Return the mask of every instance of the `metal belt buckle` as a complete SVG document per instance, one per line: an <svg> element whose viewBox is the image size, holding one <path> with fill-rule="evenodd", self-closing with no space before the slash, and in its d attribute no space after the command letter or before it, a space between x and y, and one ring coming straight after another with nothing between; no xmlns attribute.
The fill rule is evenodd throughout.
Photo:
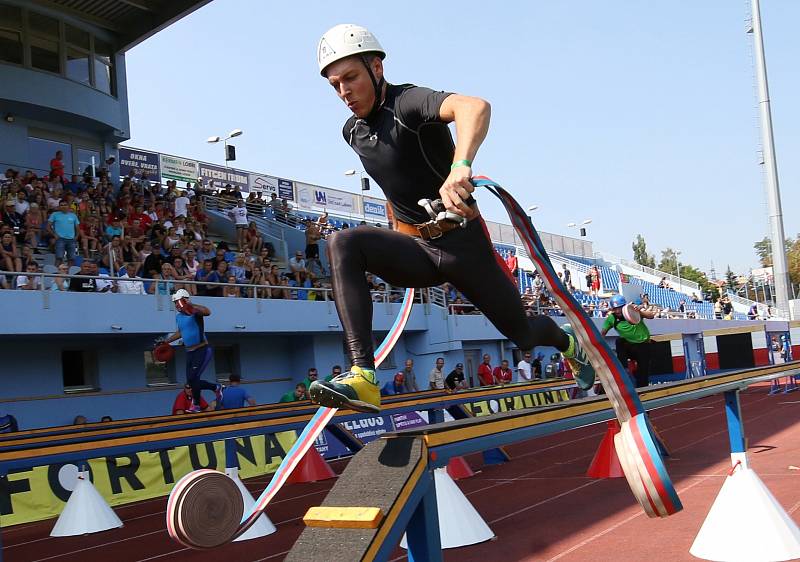
<svg viewBox="0 0 800 562"><path fill-rule="evenodd" d="M434 240L439 238L443 235L443 231L436 221L433 220L428 222L421 225L419 229L421 234L424 232L427 233L427 240Z"/></svg>

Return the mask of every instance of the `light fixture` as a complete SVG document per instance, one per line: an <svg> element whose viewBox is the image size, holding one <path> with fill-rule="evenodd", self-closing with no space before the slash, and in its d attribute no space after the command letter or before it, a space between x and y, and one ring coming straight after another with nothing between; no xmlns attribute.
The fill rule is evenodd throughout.
<svg viewBox="0 0 800 562"><path fill-rule="evenodd" d="M237 137L243 134L243 131L240 129L235 129L229 133L228 138L232 138Z"/></svg>
<svg viewBox="0 0 800 562"><path fill-rule="evenodd" d="M539 209L539 206L537 205L532 205L528 207L528 211L531 212L533 212Z"/></svg>
<svg viewBox="0 0 800 562"><path fill-rule="evenodd" d="M110 326L112 330L121 331L123 330L122 326L118 325L115 324Z"/></svg>
<svg viewBox="0 0 800 562"><path fill-rule="evenodd" d="M209 136L206 142L209 143L216 143L221 141L222 139L218 136L211 136L210 138Z"/></svg>
<svg viewBox="0 0 800 562"><path fill-rule="evenodd" d="M348 176L352 176L356 174L358 170L352 169L348 170L345 170L344 175Z"/></svg>

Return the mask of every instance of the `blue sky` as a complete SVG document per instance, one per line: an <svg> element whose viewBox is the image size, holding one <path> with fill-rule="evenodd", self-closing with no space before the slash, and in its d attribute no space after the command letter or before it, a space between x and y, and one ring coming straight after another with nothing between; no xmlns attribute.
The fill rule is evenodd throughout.
<svg viewBox="0 0 800 562"><path fill-rule="evenodd" d="M394 7L381 2L268 2L240 0L216 0L128 52L127 60L132 137L127 144L220 163L223 147L204 143L205 138L241 127L246 133L236 141L239 167L356 192L358 179L343 176L343 171L360 165L340 134L348 111L317 72L314 55L318 38L328 27L345 22L364 24L378 36L388 54L385 64L387 79L483 97L493 104L492 128L475 162L475 170L501 181L524 205L539 204L533 220L540 230L568 235L576 233L565 224L592 218L588 233L598 249L631 259L631 240L641 232L653 253L668 246L682 250L684 261L709 271L712 259L719 275L729 263L738 272L758 265L751 244L768 232L762 172L756 161L759 142L752 51L744 28L750 2L673 0L669 2L573 0L569 2L406 1ZM800 230L797 208L800 201L800 109L798 105L800 42L796 32L800 3L793 0L762 0L762 12L786 234L794 237ZM506 222L501 206L487 193L477 198L486 217Z"/></svg>

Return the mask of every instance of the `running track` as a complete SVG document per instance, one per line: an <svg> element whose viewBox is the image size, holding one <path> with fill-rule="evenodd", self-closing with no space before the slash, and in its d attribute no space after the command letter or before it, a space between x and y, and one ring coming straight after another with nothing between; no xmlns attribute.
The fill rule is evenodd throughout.
<svg viewBox="0 0 800 562"><path fill-rule="evenodd" d="M673 453L667 465L683 502L684 511L665 520L649 520L636 505L623 479L591 480L583 475L604 433L606 424L590 426L509 446L513 461L504 465L486 467L474 477L458 483L496 534L498 539L483 544L446 551L445 560L461 562L496 560L511 561L624 562L658 558L658 562L696 560L687 552L730 467L726 425L721 395L654 411L652 419ZM188 561L198 562L228 560L247 562L282 560L302 529L302 517L308 507L319 504L334 481L286 486L267 511L279 531L270 536L208 552L189 551L170 541L164 528L165 497L116 508L125 525L122 529L81 537L49 538L53 520L3 529L4 559L10 562L35 561L71 562ZM750 464L792 517L800 523L800 471L787 468L791 465L800 466L800 394L768 396L765 387L754 387L741 395ZM256 496L266 485L266 477L245 483ZM468 458L473 469L480 468L480 456ZM393 560L405 560L404 551L398 548ZM346 461L332 463L335 470L341 473Z"/></svg>

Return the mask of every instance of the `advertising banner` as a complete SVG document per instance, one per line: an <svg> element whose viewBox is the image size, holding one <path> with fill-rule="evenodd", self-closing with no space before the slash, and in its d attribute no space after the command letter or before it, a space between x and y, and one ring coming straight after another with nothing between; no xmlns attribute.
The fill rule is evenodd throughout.
<svg viewBox="0 0 800 562"><path fill-rule="evenodd" d="M188 182L196 182L198 177L198 162L193 160L161 154L160 157L161 177L166 180L174 180Z"/></svg>
<svg viewBox="0 0 800 562"><path fill-rule="evenodd" d="M225 471L226 460L224 440L208 443L92 459L88 463L91 479L98 491L112 507L117 505L168 495L177 480L191 471L206 468ZM59 474L64 464L54 464L26 470L13 471L0 480L0 512L3 527L55 517L62 512L71 492L60 483ZM274 472L296 439L295 431L234 439L240 475L242 479Z"/></svg>
<svg viewBox="0 0 800 562"><path fill-rule="evenodd" d="M248 192L250 187L249 184L249 172L206 163L199 163L199 176L203 181L203 185L208 188L223 189L228 183L234 188L239 187L242 192Z"/></svg>
<svg viewBox="0 0 800 562"><path fill-rule="evenodd" d="M361 214L362 209L360 196L349 192L331 189L298 182L295 182L297 193L297 199L298 207L302 209L327 211L334 214L345 215Z"/></svg>
<svg viewBox="0 0 800 562"><path fill-rule="evenodd" d="M142 172L146 172L148 178L152 181L160 181L161 176L160 171L159 158L159 154L127 147L121 146L118 151L120 170L120 176L127 176L132 170L137 178L141 177Z"/></svg>
<svg viewBox="0 0 800 562"><path fill-rule="evenodd" d="M542 391L524 395L511 397L504 397L496 399L481 401L465 404L465 408L474 416L478 417L497 413L548 405L569 400L571 395L568 390L553 390L549 391Z"/></svg>
<svg viewBox="0 0 800 562"><path fill-rule="evenodd" d="M383 219L387 219L387 201L366 196L362 196L363 202L363 213L365 217L371 217Z"/></svg>
<svg viewBox="0 0 800 562"><path fill-rule="evenodd" d="M251 173L249 175L249 181L250 191L257 192L261 192L265 194L265 198L269 200L272 193L278 194L278 188L279 178L263 174Z"/></svg>
<svg viewBox="0 0 800 562"><path fill-rule="evenodd" d="M278 197L281 199L286 199L289 201L295 201L294 190L294 183L290 180L282 179L278 179Z"/></svg>

